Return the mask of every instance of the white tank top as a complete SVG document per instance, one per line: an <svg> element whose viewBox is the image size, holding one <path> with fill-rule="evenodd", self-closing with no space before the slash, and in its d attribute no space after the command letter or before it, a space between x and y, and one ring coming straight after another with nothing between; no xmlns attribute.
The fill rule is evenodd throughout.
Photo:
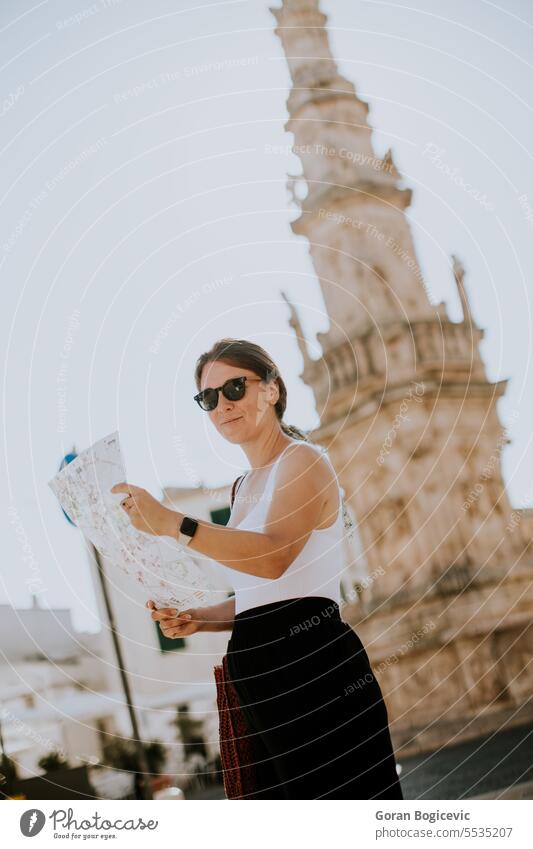
<svg viewBox="0 0 533 849"><path fill-rule="evenodd" d="M329 598L341 605L340 580L344 565L343 548L344 526L341 489L338 484L339 506L336 521L328 527L321 529L313 529L303 548L282 575L276 579L266 579L236 570L214 560L216 565L224 570L228 581L235 591L235 614L259 605L305 596L321 596ZM233 511L226 527L234 527L257 532L263 531L274 488L276 471L281 458L289 446L288 444L276 460L268 476L263 494L260 499L239 524L232 524ZM290 444L303 442L317 449L328 460L334 472L334 467L321 446L301 440L292 440Z"/></svg>

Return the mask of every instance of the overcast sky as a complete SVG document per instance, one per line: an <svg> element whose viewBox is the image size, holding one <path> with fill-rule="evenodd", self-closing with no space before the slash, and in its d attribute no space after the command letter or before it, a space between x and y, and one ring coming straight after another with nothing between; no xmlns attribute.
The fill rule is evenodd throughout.
<svg viewBox="0 0 533 849"><path fill-rule="evenodd" d="M0 340L3 347L3 454L5 465L2 511L3 568L0 601L29 605L28 581L38 575L42 606L71 606L77 627L97 630L94 596L78 534L67 524L47 483L74 442L78 450L119 428L130 480L159 496L164 485L227 484L247 465L244 453L219 438L192 399L194 362L216 339L226 335L254 339L273 353L290 390L286 419L306 428L319 424L311 391L298 380L302 364L280 289L299 305L314 358L320 355L314 335L329 326L305 240L293 236L289 224L299 214L287 197L286 174L300 170L296 156L268 153L268 146L293 143L284 127L290 78L267 2L241 2L30 2L4 0L0 8L1 80L0 264L3 287ZM532 75L533 7L528 2L371 2L324 0L333 51L341 71L369 104L374 147L379 156L390 146L405 185L413 188L413 203L408 212L423 274L435 303L445 300L452 320L462 316L449 264L452 252L462 259L476 322L487 331L481 350L490 380L509 378L507 393L497 407L512 443L503 452L504 475L514 506L533 504L531 431L533 383L531 363L531 299L533 263Z"/></svg>

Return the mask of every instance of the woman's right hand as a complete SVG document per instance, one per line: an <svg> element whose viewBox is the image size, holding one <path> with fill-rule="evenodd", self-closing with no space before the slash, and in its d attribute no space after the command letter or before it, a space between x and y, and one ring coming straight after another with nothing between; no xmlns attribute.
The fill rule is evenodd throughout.
<svg viewBox="0 0 533 849"><path fill-rule="evenodd" d="M159 622L160 629L165 636L171 639L179 638L191 635L201 629L202 620L195 618L196 611L191 608L179 612L174 608L161 608L157 609L154 601L150 599L145 606L152 610L151 618Z"/></svg>

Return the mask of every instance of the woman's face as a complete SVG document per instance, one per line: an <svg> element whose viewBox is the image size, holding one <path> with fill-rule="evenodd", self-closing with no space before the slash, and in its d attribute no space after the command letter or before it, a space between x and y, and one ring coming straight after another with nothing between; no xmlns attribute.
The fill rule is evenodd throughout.
<svg viewBox="0 0 533 849"><path fill-rule="evenodd" d="M220 434L230 442L239 444L252 440L265 420L265 415L275 415L274 406L279 396L279 391L275 380L265 385L252 370L222 362L207 362L202 371L200 389L219 387L228 379L245 375L252 379L246 382L245 395L239 400L233 401L225 398L221 390L218 394L218 403L215 409L206 413Z"/></svg>

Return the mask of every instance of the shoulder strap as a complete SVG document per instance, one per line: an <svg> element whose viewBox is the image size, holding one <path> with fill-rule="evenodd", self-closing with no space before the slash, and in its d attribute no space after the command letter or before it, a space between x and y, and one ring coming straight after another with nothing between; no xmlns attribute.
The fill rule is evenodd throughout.
<svg viewBox="0 0 533 849"><path fill-rule="evenodd" d="M235 480L232 486L231 497L230 503L232 508L234 501L235 495L239 488L240 484L246 475L244 474ZM273 478L275 470L281 458L287 449L292 443L293 445L296 440L294 442L289 444L285 448L278 457L272 469L267 480L267 487L269 486Z"/></svg>
<svg viewBox="0 0 533 849"><path fill-rule="evenodd" d="M236 485L244 479L245 475L241 476L235 480L232 486L231 497L231 507L233 507L234 499L236 491Z"/></svg>
<svg viewBox="0 0 533 849"><path fill-rule="evenodd" d="M279 465L280 460L287 450L289 448L294 444L296 444L296 439L285 447L277 458L272 467L270 471L265 485L264 498L267 502L274 490L274 486L277 472Z"/></svg>

